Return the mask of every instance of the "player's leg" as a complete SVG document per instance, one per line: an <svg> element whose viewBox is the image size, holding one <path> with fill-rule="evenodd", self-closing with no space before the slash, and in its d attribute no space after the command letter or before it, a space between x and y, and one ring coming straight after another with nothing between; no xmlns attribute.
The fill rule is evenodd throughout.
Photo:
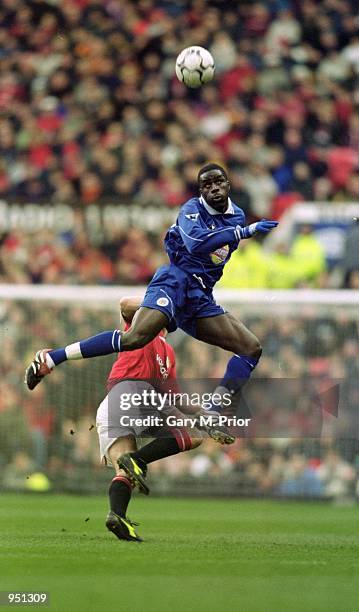
<svg viewBox="0 0 359 612"><path fill-rule="evenodd" d="M216 316L200 318L196 320L196 338L202 341L219 347L238 355L242 354L253 359L259 360L262 350L259 340L244 324L229 313L224 313Z"/></svg>
<svg viewBox="0 0 359 612"><path fill-rule="evenodd" d="M196 429L190 430L180 427L174 427L139 449L133 452L123 454L118 461L119 467L125 470L128 476L137 482L139 475L143 475L144 465L147 472L147 465L155 461L186 451L191 450L199 446L202 442L202 437Z"/></svg>
<svg viewBox="0 0 359 612"><path fill-rule="evenodd" d="M108 450L107 454L115 470L116 474L112 480L110 485L109 492L110 509L118 515L125 517L128 505L132 495L133 484L128 478L124 471L118 467L117 461L122 454L126 452L135 451L137 448L136 442L134 436L128 435L117 439Z"/></svg>
<svg viewBox="0 0 359 612"><path fill-rule="evenodd" d="M129 351L141 348L156 337L161 330L168 324L169 318L164 312L143 306L138 312L130 329L126 332L115 330L105 331L89 338L77 341L65 347L57 349L43 349L37 352L34 359L25 371L25 383L30 390L34 389L44 377L51 373L53 368L68 360L75 360L106 355L122 351Z"/></svg>
<svg viewBox="0 0 359 612"><path fill-rule="evenodd" d="M116 475L112 480L109 489L109 496L110 510L106 519L106 527L120 539L130 541L142 541L135 530L134 525L126 515L134 486L133 482L124 471L120 469L117 462L122 453L136 450L137 446L134 436L128 435L117 439L107 451L107 455L115 469Z"/></svg>
<svg viewBox="0 0 359 612"><path fill-rule="evenodd" d="M256 336L241 322L229 313L225 313L216 316L197 319L196 324L196 337L205 342L220 347L235 354L228 361L225 373L219 385L216 390L217 393L222 393L228 391L233 395L239 391L245 382L249 379L259 360L262 352L260 343Z"/></svg>
<svg viewBox="0 0 359 612"><path fill-rule="evenodd" d="M30 390L34 389L44 377L49 374L54 367L68 360L96 357L118 352L135 350L141 348L154 339L163 328L174 323L175 313L179 306L176 302L184 295L179 286L179 282L174 273L171 266L163 266L156 273L148 287L142 305L134 317L131 327L128 331L122 332L118 329L102 332L89 338L75 342L65 347L53 350L44 349L37 352L34 359L25 371L25 383Z"/></svg>
<svg viewBox="0 0 359 612"><path fill-rule="evenodd" d="M140 540L126 514L128 505L130 501L134 484L123 471L121 472L117 464L118 457L125 452L136 450L136 432L130 428L124 427L121 420L121 411L119 407L119 401L122 391L126 389L127 382L118 382L111 390L101 403L96 414L96 426L99 442L101 463L105 465L112 465L116 473L109 486L109 500L110 510L106 518L106 527L122 540Z"/></svg>
<svg viewBox="0 0 359 612"><path fill-rule="evenodd" d="M163 458L196 448L202 443L202 438L197 430L188 430L187 428L179 427L169 429L166 435L158 437L131 454L134 457L143 461L146 465Z"/></svg>
<svg viewBox="0 0 359 612"><path fill-rule="evenodd" d="M144 307L140 307L133 319L130 329L121 333L120 351L129 351L141 348L153 340L163 328L165 328L169 322L169 318L163 311L152 308Z"/></svg>

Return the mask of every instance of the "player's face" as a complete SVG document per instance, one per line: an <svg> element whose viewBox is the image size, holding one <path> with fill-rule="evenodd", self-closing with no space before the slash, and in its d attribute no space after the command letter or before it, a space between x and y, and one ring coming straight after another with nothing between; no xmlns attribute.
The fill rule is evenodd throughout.
<svg viewBox="0 0 359 612"><path fill-rule="evenodd" d="M200 175L199 182L199 189L201 194L209 205L217 211L223 211L227 209L228 203L228 195L230 187L228 180L219 169L213 169Z"/></svg>

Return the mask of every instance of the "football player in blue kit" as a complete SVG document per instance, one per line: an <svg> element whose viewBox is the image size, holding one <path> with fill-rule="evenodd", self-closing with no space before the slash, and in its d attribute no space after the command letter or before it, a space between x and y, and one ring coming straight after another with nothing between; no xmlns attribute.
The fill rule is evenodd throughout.
<svg viewBox="0 0 359 612"><path fill-rule="evenodd" d="M219 164L211 163L201 168L198 174L199 196L192 198L182 206L176 223L170 227L165 238L165 245L170 263L158 269L148 287L145 296L129 330L124 332L114 330L103 332L92 337L49 352L46 356L48 368L52 368L69 359L87 358L117 352L139 349L155 338L164 327L172 331L178 327L197 339L233 353L229 361L223 378L216 392L226 392L237 393L250 376L259 361L262 350L259 340L245 325L215 302L212 291L233 251L239 247L241 239L248 239L259 233L266 234L278 225L277 221L263 220L246 226L244 212L229 197L230 185L226 171ZM26 381L29 388L34 388L42 378L41 365L35 357L26 374Z"/></svg>
<svg viewBox="0 0 359 612"><path fill-rule="evenodd" d="M201 168L198 174L199 197L193 197L182 206L176 223L168 229L165 239L165 247L171 263L158 269L148 287L142 305L130 330L121 336L119 350L132 350L147 344L164 326L173 331L177 326L198 340L217 346L234 354L229 361L220 386L235 394L250 376L259 361L262 350L259 340L246 326L215 302L212 291L215 284L222 276L223 268L242 239L247 239L259 233L268 233L278 225L277 221L263 220L246 226L244 211L229 199L230 185L226 171L219 164L211 163Z"/></svg>

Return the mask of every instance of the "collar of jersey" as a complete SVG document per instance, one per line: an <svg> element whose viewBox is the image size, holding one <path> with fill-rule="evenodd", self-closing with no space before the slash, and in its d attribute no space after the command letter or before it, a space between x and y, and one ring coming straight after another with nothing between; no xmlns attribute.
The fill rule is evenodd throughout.
<svg viewBox="0 0 359 612"><path fill-rule="evenodd" d="M232 202L230 198L228 196L228 205L227 210L222 213L216 210L209 205L203 197L204 196L200 196L199 199L200 203L202 204L209 214L213 215L226 214L234 214L234 211Z"/></svg>

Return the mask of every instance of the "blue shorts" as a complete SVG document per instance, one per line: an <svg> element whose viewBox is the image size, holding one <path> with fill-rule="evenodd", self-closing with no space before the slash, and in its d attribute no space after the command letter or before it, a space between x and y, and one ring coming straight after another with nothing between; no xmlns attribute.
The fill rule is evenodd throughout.
<svg viewBox="0 0 359 612"><path fill-rule="evenodd" d="M148 287L143 301L141 306L158 310L166 314L169 320L168 331L173 331L178 327L190 335L196 338L196 319L216 316L224 314L225 310L221 306L217 305L213 297L212 290L202 288L200 281L173 265L167 265L158 269Z"/></svg>

